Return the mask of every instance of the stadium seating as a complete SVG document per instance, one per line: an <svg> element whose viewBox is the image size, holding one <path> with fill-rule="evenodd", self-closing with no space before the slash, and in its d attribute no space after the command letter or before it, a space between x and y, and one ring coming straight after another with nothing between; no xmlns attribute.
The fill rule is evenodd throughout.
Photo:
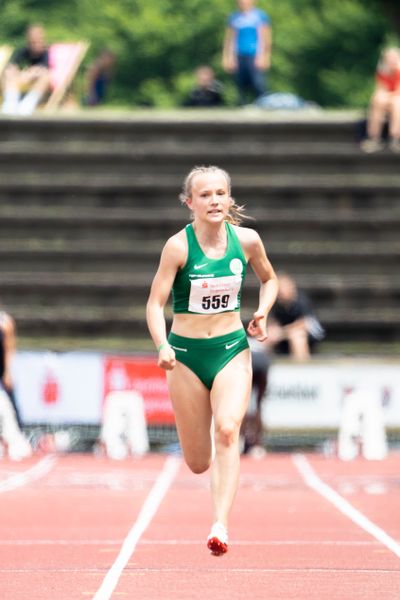
<svg viewBox="0 0 400 600"><path fill-rule="evenodd" d="M89 46L87 42L73 42L69 43L58 43L52 44L49 48L49 65L51 76L51 83L52 89L44 107L46 110L58 108L62 102L68 89L72 82Z"/></svg>
<svg viewBox="0 0 400 600"><path fill-rule="evenodd" d="M184 175L195 164L218 164L232 172L234 197L257 220L248 222L259 230L275 268L291 272L308 293L327 332L327 341L320 345L360 343L375 350L377 344L393 344L400 331L398 308L400 285L398 267L400 206L398 200L400 181L399 157L386 151L376 155L361 154L355 139L356 117L332 115L285 117L236 113L219 118L189 114L173 116L130 115L107 118L26 119L23 124L3 120L0 147L0 254L3 265L1 299L14 313L20 332L27 336L48 336L52 339L100 336L104 339L125 339L131 349L150 347L144 316L144 306L163 242L189 220L189 212L179 204L178 196ZM250 315L257 298L257 281L249 275L243 302L245 319Z"/></svg>
<svg viewBox="0 0 400 600"><path fill-rule="evenodd" d="M0 76L1 76L11 56L12 52L13 51L11 46L5 45L1 45L0 48Z"/></svg>

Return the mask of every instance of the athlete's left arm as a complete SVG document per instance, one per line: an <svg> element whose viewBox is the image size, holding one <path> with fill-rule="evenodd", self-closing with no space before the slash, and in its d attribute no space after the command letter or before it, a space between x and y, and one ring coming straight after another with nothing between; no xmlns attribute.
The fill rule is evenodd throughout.
<svg viewBox="0 0 400 600"><path fill-rule="evenodd" d="M264 341L267 337L267 327L266 325L267 317L276 299L278 291L278 280L274 270L270 262L267 257L265 249L261 239L257 232L251 229L244 228L240 228L239 238L241 242L243 249L253 270L260 282L259 305L253 316L247 330L250 335L255 337L260 341Z"/></svg>

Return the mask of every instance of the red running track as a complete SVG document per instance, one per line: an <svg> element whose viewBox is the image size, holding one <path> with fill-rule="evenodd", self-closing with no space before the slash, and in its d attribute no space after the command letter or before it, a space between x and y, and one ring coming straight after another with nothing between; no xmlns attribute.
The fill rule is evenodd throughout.
<svg viewBox="0 0 400 600"><path fill-rule="evenodd" d="M212 520L207 475L194 476L181 462L161 455L150 455L140 460L128 460L117 463L87 455L72 455L32 459L21 463L0 462L0 600L73 600L119 598L150 600L240 600L249 598L253 600L400 600L400 453L394 453L384 462L367 462L361 459L348 464L310 454L305 459L318 479L350 504L362 518L378 527L395 544L392 549L374 537L307 484L291 455L268 455L260 460L242 459L241 482L231 520L229 553L216 559L207 552L205 541ZM116 562L129 532L136 535L118 573ZM162 492L154 488L166 466L173 465ZM104 592L105 581L112 577L112 589ZM151 505L147 517L142 510Z"/></svg>

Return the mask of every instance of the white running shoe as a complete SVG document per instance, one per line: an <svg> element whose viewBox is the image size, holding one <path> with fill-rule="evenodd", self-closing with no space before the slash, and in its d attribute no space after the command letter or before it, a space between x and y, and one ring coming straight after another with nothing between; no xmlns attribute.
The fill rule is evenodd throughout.
<svg viewBox="0 0 400 600"><path fill-rule="evenodd" d="M228 533L226 528L221 522L217 522L212 525L211 531L207 539L207 546L208 548L214 556L220 556L228 551Z"/></svg>

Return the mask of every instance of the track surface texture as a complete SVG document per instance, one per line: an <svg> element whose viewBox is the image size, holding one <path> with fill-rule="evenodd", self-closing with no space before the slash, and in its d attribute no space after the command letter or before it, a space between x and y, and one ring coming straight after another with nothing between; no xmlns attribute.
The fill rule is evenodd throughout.
<svg viewBox="0 0 400 600"><path fill-rule="evenodd" d="M400 453L394 452L383 462L370 462L360 459L347 463L317 455L270 454L260 459L242 458L240 486L231 518L229 552L221 557L212 556L207 549L206 540L211 523L211 506L208 474L193 475L179 457L151 454L143 458L116 462L88 455L40 456L18 463L2 460L0 466L0 600L82 600L86 599L195 600L259 600L399 600L400 593Z"/></svg>

